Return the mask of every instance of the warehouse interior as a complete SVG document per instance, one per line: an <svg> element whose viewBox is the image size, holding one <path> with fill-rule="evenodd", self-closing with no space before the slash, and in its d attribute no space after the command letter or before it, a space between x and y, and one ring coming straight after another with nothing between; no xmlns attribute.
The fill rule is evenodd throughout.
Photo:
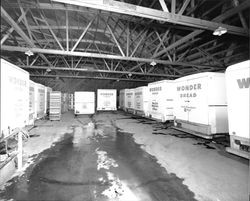
<svg viewBox="0 0 250 201"><path fill-rule="evenodd" d="M78 91L88 91L95 92L95 105L98 104L97 89L117 89L116 109L109 111L98 111L96 106L92 114L76 115L73 108L63 111L59 121L51 121L45 111L45 116L36 120L33 125L23 131L21 136L22 168L17 170L18 162L14 157L10 162L0 166L0 200L88 200L103 201L107 200L136 201L173 201L190 200L213 201L245 201L250 199L250 182L249 159L226 152L226 147L230 147L230 135L225 135L210 139L171 128L174 122L160 122L120 107L121 90L147 86L151 83L166 80L173 81L177 79L201 73L225 73L227 67L249 60L250 0L90 0L1 0L1 58L10 63L28 72L30 80L65 94L73 94ZM2 112L2 98L1 101L1 123L6 114ZM244 75L247 79L249 89L249 69ZM3 89L9 87L1 83L1 98ZM249 156L250 148L243 146ZM237 124L243 124L244 120L239 120Z"/></svg>

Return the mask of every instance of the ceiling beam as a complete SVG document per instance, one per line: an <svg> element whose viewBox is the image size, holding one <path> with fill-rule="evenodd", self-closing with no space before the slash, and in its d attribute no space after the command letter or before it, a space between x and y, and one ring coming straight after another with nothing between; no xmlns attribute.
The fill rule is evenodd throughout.
<svg viewBox="0 0 250 201"><path fill-rule="evenodd" d="M175 14L176 6L176 0L172 0L171 3L171 13L174 14Z"/></svg>
<svg viewBox="0 0 250 201"><path fill-rule="evenodd" d="M122 56L126 56L125 55L121 47L114 34L111 28L106 21L107 28L108 26L109 31L113 38L113 39L115 42Z"/></svg>
<svg viewBox="0 0 250 201"><path fill-rule="evenodd" d="M182 15L187 7L190 1L191 0L185 0L185 1L182 6L179 12L178 11L178 15Z"/></svg>
<svg viewBox="0 0 250 201"><path fill-rule="evenodd" d="M84 30L79 38L71 50L72 53L76 48L84 36L88 30L88 29L92 24L95 19L95 16L88 24L86 28Z"/></svg>
<svg viewBox="0 0 250 201"><path fill-rule="evenodd" d="M44 74L42 75L30 74L30 77L37 77L42 78L40 77L47 78L58 78L56 77L63 78L67 78L84 79L88 79L105 80L114 80L118 81L135 82L141 82L146 83L153 82L156 80L151 80L135 79L120 78L108 77L100 77L88 76L66 75L44 75Z"/></svg>
<svg viewBox="0 0 250 201"><path fill-rule="evenodd" d="M35 45L31 40L22 30L10 16L2 7L1 5L1 17L3 17L14 29L25 41L30 46L34 48L36 47ZM39 53L40 57L42 57L51 67L52 65L47 59L44 55ZM28 47L28 49L26 51L30 49Z"/></svg>
<svg viewBox="0 0 250 201"><path fill-rule="evenodd" d="M51 54L60 55L76 56L80 56L92 58L100 58L117 60L134 61L139 62L143 62L150 63L153 61L160 64L180 65L181 66L195 66L199 68L205 68L210 67L212 66L207 66L189 63L181 62L172 62L164 60L155 59L151 58L145 58L131 57L116 55L100 54L96 53L82 52L69 52L60 50L50 49L32 48L23 47L9 46L3 45L0 50L25 52L28 50L30 50L35 53Z"/></svg>
<svg viewBox="0 0 250 201"><path fill-rule="evenodd" d="M66 51L69 51L69 19L68 12L67 9L65 13L66 23Z"/></svg>
<svg viewBox="0 0 250 201"><path fill-rule="evenodd" d="M159 0L159 2L161 6L163 11L165 12L169 12L169 11L166 4L164 0Z"/></svg>
<svg viewBox="0 0 250 201"><path fill-rule="evenodd" d="M141 44L144 39L145 41L146 36L148 32L148 30L146 31L142 34L140 39L136 45L133 51L130 56L132 57L134 55L138 48Z"/></svg>
<svg viewBox="0 0 250 201"><path fill-rule="evenodd" d="M146 18L175 24L179 24L192 27L213 31L220 26L221 26L227 29L229 33L249 37L248 33L245 29L238 27L211 21L180 15L158 10L130 4L111 0L96 1L94 2L74 0L53 0L51 1L67 4L86 7L112 12L129 15ZM250 1L247 0L237 7L244 5L241 9L242 10L250 6Z"/></svg>
<svg viewBox="0 0 250 201"><path fill-rule="evenodd" d="M153 57L156 58L160 56L165 53L165 52L170 50L178 46L195 37L204 32L204 30L196 30L192 32L184 37L183 37L179 40L173 43L166 48L159 52ZM250 6L250 1L248 1L246 0L246 1L242 3L238 6L220 15L213 19L213 21L221 22L222 21L242 10L245 8ZM248 36L249 38L249 33ZM237 9L237 12L236 11Z"/></svg>
<svg viewBox="0 0 250 201"><path fill-rule="evenodd" d="M51 70L64 71L84 72L89 73L101 73L118 74L126 74L139 75L144 76L161 77L168 77L176 78L180 76L174 75L161 74L151 73L144 73L138 72L126 71L122 71L108 70L98 69L80 68L74 68L66 67L68 68L62 67L51 67ZM26 70L32 70L30 69L37 70L45 70L49 67L43 66L38 66L24 65L20 65L18 66Z"/></svg>
<svg viewBox="0 0 250 201"><path fill-rule="evenodd" d="M6 40L6 38L7 40L9 36L14 30L14 29L12 26L10 29L6 31L6 36L5 34L1 40L1 46ZM20 23L25 16L27 12L26 10L23 14L22 12L22 15L18 18L17 23L17 24Z"/></svg>
<svg viewBox="0 0 250 201"><path fill-rule="evenodd" d="M60 48L60 49L64 51L64 47L62 46L58 38L54 32L50 27L49 23L48 23L46 18L41 14L40 14L42 18L42 22L44 22L47 26L50 32L57 43Z"/></svg>

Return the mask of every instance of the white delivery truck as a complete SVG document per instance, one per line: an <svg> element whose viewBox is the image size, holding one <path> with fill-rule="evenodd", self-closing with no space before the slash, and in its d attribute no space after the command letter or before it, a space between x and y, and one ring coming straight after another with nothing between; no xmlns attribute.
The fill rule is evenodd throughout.
<svg viewBox="0 0 250 201"><path fill-rule="evenodd" d="M45 114L45 115L49 114L50 99L50 93L52 92L52 88L48 87L45 87L45 101L46 99L45 104L45 112L44 110Z"/></svg>
<svg viewBox="0 0 250 201"><path fill-rule="evenodd" d="M148 84L149 95L148 100L148 110L146 116L150 118L158 120L162 122L169 121L174 119L173 113L174 95L174 84L172 80L164 80L155 82Z"/></svg>
<svg viewBox="0 0 250 201"><path fill-rule="evenodd" d="M229 152L249 159L250 155L250 138L249 140L250 132L250 128L249 124L250 120L249 116L250 116L250 73L250 60L249 60L231 66L227 68L226 73L226 86L227 90L228 112L229 127L230 141L230 148L225 149Z"/></svg>
<svg viewBox="0 0 250 201"><path fill-rule="evenodd" d="M134 113L134 93L135 89L125 89L125 111L129 112Z"/></svg>
<svg viewBox="0 0 250 201"><path fill-rule="evenodd" d="M35 120L35 82L34 82L30 80L29 81L29 116L28 125L33 125Z"/></svg>
<svg viewBox="0 0 250 201"><path fill-rule="evenodd" d="M95 92L83 91L77 91L79 92L75 92L74 95L75 106L74 111L75 115L84 114L94 114L95 112Z"/></svg>
<svg viewBox="0 0 250 201"><path fill-rule="evenodd" d="M1 76L1 125L0 123L1 131L0 136L5 137L11 134L13 130L17 128L21 128L28 124L29 114L29 73L26 71L8 62L1 58L1 69L0 67Z"/></svg>
<svg viewBox="0 0 250 201"><path fill-rule="evenodd" d="M228 133L228 125L227 104L226 93L225 78L225 74L221 73L205 72L191 75L180 78L175 80L175 103L174 114L176 119L175 122L175 128L204 138L210 139L214 137L215 135Z"/></svg>
<svg viewBox="0 0 250 201"><path fill-rule="evenodd" d="M97 110L101 111L103 110L107 110L112 111L117 110L116 103L117 97L117 93L116 89L98 89L97 92Z"/></svg>
<svg viewBox="0 0 250 201"><path fill-rule="evenodd" d="M38 119L43 118L45 115L46 98L45 95L45 86L41 84L37 83L35 83L35 118Z"/></svg>
<svg viewBox="0 0 250 201"><path fill-rule="evenodd" d="M134 101L135 114L142 115L140 116L145 116L147 112L148 108L148 103L149 93L148 88L147 86L143 86L141 87L135 88L135 93L134 97L135 103Z"/></svg>
<svg viewBox="0 0 250 201"><path fill-rule="evenodd" d="M119 108L123 110L125 110L125 89L123 89L119 91Z"/></svg>

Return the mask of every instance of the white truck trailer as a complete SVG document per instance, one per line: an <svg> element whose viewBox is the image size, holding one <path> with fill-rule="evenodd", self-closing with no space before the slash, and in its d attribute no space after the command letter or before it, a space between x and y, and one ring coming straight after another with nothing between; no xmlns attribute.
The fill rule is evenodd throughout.
<svg viewBox="0 0 250 201"><path fill-rule="evenodd" d="M77 91L79 92L75 92L74 95L75 106L74 111L75 115L86 114L94 114L95 112L95 92L83 91Z"/></svg>
<svg viewBox="0 0 250 201"><path fill-rule="evenodd" d="M40 119L44 117L45 115L46 101L45 90L45 86L41 84L37 83L35 83L35 117L36 119Z"/></svg>
<svg viewBox="0 0 250 201"><path fill-rule="evenodd" d="M148 100L148 110L146 116L150 118L155 119L162 122L169 121L173 120L174 118L173 114L174 100L174 84L172 80L163 80L161 81L154 82L148 84L149 95Z"/></svg>
<svg viewBox="0 0 250 201"><path fill-rule="evenodd" d="M227 103L226 93L225 78L225 73L217 73L207 72L205 73L200 73L187 76L180 78L175 80L175 95L176 93L174 113L175 117L175 128L204 138L210 139L217 135L222 134L228 133L228 126Z"/></svg>
<svg viewBox="0 0 250 201"><path fill-rule="evenodd" d="M250 87L250 60L243 62L231 66L227 68L226 73L226 86L227 90L228 110L229 129L230 139L230 148L225 148L229 152L249 159L250 155L250 138L249 140L250 132L250 128L249 124L250 120L249 115L250 117L250 91L249 93Z"/></svg>
<svg viewBox="0 0 250 201"><path fill-rule="evenodd" d="M123 89L119 91L119 108L123 110L125 110L125 89Z"/></svg>
<svg viewBox="0 0 250 201"><path fill-rule="evenodd" d="M0 123L1 131L0 136L5 137L11 134L13 130L17 128L21 128L28 124L29 114L29 73L26 71L10 63L3 59L1 59L1 69L0 67L1 76L1 125Z"/></svg>
<svg viewBox="0 0 250 201"><path fill-rule="evenodd" d="M34 82L30 80L29 81L29 116L28 125L33 125L35 120L35 82Z"/></svg>
<svg viewBox="0 0 250 201"><path fill-rule="evenodd" d="M132 113L134 113L134 108L135 110L134 105L134 93L135 89L125 89L125 111Z"/></svg>
<svg viewBox="0 0 250 201"><path fill-rule="evenodd" d="M98 89L97 92L97 110L100 111L113 111L117 110L116 102L117 98L117 93L116 89Z"/></svg>
<svg viewBox="0 0 250 201"><path fill-rule="evenodd" d="M135 114L137 114L143 116L145 116L148 110L148 105L149 93L148 88L147 86L143 86L141 87L135 88L135 98L134 96L135 104L134 102Z"/></svg>

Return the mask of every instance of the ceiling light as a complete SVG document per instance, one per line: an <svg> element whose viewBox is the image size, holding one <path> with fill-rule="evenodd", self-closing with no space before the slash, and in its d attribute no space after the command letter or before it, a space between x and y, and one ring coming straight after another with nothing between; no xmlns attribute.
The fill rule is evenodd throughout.
<svg viewBox="0 0 250 201"><path fill-rule="evenodd" d="M220 36L226 33L227 31L227 29L222 27L218 27L213 33L213 35Z"/></svg>
<svg viewBox="0 0 250 201"><path fill-rule="evenodd" d="M50 67L49 66L46 70L47 72L51 72L52 71Z"/></svg>
<svg viewBox="0 0 250 201"><path fill-rule="evenodd" d="M157 63L154 61L153 60L150 64L151 66L155 66Z"/></svg>
<svg viewBox="0 0 250 201"><path fill-rule="evenodd" d="M130 73L127 75L130 77L133 75Z"/></svg>
<svg viewBox="0 0 250 201"><path fill-rule="evenodd" d="M24 53L28 56L33 56L35 54L30 50L28 50Z"/></svg>

